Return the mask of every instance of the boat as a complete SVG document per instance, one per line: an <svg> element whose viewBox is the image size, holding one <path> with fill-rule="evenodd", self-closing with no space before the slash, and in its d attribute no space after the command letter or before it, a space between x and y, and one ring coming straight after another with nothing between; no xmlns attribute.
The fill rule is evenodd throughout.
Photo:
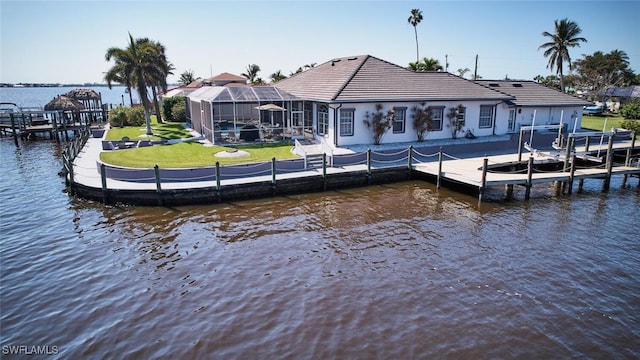
<svg viewBox="0 0 640 360"><path fill-rule="evenodd" d="M601 105L593 105L591 106L587 106L583 107L583 115L600 115L603 113L604 109L605 108Z"/></svg>

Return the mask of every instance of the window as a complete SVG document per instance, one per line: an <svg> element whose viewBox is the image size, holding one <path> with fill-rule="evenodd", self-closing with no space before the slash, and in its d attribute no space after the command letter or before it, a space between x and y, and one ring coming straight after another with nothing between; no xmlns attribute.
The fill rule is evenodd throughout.
<svg viewBox="0 0 640 360"><path fill-rule="evenodd" d="M353 136L354 132L354 115L355 109L341 109L340 112L340 127L339 125L340 136Z"/></svg>
<svg viewBox="0 0 640 360"><path fill-rule="evenodd" d="M431 107L433 115L431 123L428 129L430 131L442 131L443 127L443 121L444 107Z"/></svg>
<svg viewBox="0 0 640 360"><path fill-rule="evenodd" d="M465 119L466 111L466 107L460 106L458 108L457 120L461 127L462 126L465 126Z"/></svg>
<svg viewBox="0 0 640 360"><path fill-rule="evenodd" d="M328 106L326 105L319 105L318 108L318 126L317 131L319 135L323 135L327 134L328 130L329 121L328 119L329 115L328 110Z"/></svg>
<svg viewBox="0 0 640 360"><path fill-rule="evenodd" d="M480 108L479 124L479 128L488 128L492 126L493 122L493 114L494 106L492 105L481 105Z"/></svg>
<svg viewBox="0 0 640 360"><path fill-rule="evenodd" d="M393 134L394 133L404 133L405 131L406 108L402 107L404 108L394 108Z"/></svg>

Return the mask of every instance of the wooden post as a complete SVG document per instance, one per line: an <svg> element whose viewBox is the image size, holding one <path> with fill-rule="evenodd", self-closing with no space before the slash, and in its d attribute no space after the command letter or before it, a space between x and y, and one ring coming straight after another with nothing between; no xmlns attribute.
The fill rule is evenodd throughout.
<svg viewBox="0 0 640 360"><path fill-rule="evenodd" d="M67 157L65 156L64 158L67 163L68 172L69 180L69 185L70 193L71 195L75 195L74 184L74 176L73 161Z"/></svg>
<svg viewBox="0 0 640 360"><path fill-rule="evenodd" d="M512 184L508 184L506 185L505 186L505 199L507 200L511 200L513 197L513 193L514 185Z"/></svg>
<svg viewBox="0 0 640 360"><path fill-rule="evenodd" d="M627 168L628 167L630 166L631 158L631 153L632 149L631 148L627 148L627 150L624 164ZM623 176L622 187L624 188L626 185L628 174L624 174Z"/></svg>
<svg viewBox="0 0 640 360"><path fill-rule="evenodd" d="M568 140L565 155L563 170L563 172L565 172L569 170L569 159L571 156L571 151L574 144L575 139L571 137Z"/></svg>
<svg viewBox="0 0 640 360"><path fill-rule="evenodd" d="M590 141L590 137L588 135L585 140L585 152L588 152L589 150Z"/></svg>
<svg viewBox="0 0 640 360"><path fill-rule="evenodd" d="M485 157L483 160L482 175L481 184L479 190L479 203L482 202L482 198L485 190L486 184L486 178L488 163L488 159L485 155Z"/></svg>
<svg viewBox="0 0 640 360"><path fill-rule="evenodd" d="M323 153L322 156L322 168L323 186L323 191L326 191L327 187L326 174L326 153Z"/></svg>
<svg viewBox="0 0 640 360"><path fill-rule="evenodd" d="M408 149L408 165L409 179L411 179L412 169L412 159L413 147L411 144Z"/></svg>
<svg viewBox="0 0 640 360"><path fill-rule="evenodd" d="M532 184L533 163L533 158L531 155L529 158L528 165L528 169L526 187L525 196L525 200L529 200L530 198L530 192Z"/></svg>
<svg viewBox="0 0 640 360"><path fill-rule="evenodd" d="M613 161L613 153L612 149L613 145L613 136L609 136L609 138L607 152L606 157L607 155L607 160L606 164L607 174L605 180L603 184L603 190L605 191L609 190L610 186L610 182L612 173Z"/></svg>
<svg viewBox="0 0 640 360"><path fill-rule="evenodd" d="M520 131L518 145L518 162L522 161L521 160L522 154L522 148L523 132L521 129ZM533 131L532 129L531 131Z"/></svg>
<svg viewBox="0 0 640 360"><path fill-rule="evenodd" d="M220 169L220 165L219 161L216 161L215 166L215 171L216 187L216 191L220 192L221 188Z"/></svg>
<svg viewBox="0 0 640 360"><path fill-rule="evenodd" d="M159 194L162 191L161 186L161 180L159 171L159 167L156 163L154 166L154 173L156 185L156 189Z"/></svg>
<svg viewBox="0 0 640 360"><path fill-rule="evenodd" d="M571 160L570 174L570 178L568 186L568 194L570 195L572 192L574 178L575 172L575 164L576 156L577 155L573 154Z"/></svg>
<svg viewBox="0 0 640 360"><path fill-rule="evenodd" d="M154 171L156 186L156 190L158 197L158 205L161 206L163 205L162 194L161 184L161 180L159 171L159 167L156 163L154 166Z"/></svg>
<svg viewBox="0 0 640 360"><path fill-rule="evenodd" d="M371 182L371 151L370 147L367 151L366 156L367 156L366 160L367 164L367 184L369 185Z"/></svg>
<svg viewBox="0 0 640 360"><path fill-rule="evenodd" d="M274 197L276 193L276 158L274 157L272 157L271 165L272 179L272 193Z"/></svg>
<svg viewBox="0 0 640 360"><path fill-rule="evenodd" d="M220 164L219 161L216 161L215 166L215 170L216 190L216 195L218 203L220 203L222 199L221 190L220 168Z"/></svg>
<svg viewBox="0 0 640 360"><path fill-rule="evenodd" d="M438 157L438 169L437 180L436 184L438 190L441 186L442 168L443 156L443 152L442 147L440 147Z"/></svg>
<svg viewBox="0 0 640 360"><path fill-rule="evenodd" d="M100 166L101 182L102 186L103 204L107 204L108 201L107 196L107 186L106 169L104 164L103 162Z"/></svg>
<svg viewBox="0 0 640 360"><path fill-rule="evenodd" d="M12 113L10 113L10 117L12 130L12 133L16 147L19 147L15 122L14 114Z"/></svg>

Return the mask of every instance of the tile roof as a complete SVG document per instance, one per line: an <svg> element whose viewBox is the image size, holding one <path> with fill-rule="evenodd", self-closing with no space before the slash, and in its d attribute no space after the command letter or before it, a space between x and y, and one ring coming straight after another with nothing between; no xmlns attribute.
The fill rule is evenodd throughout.
<svg viewBox="0 0 640 360"><path fill-rule="evenodd" d="M533 81L507 80L477 80L476 83L513 96L516 98L510 102L517 106L584 106L591 105L592 103L572 95L564 93L537 83Z"/></svg>
<svg viewBox="0 0 640 360"><path fill-rule="evenodd" d="M362 55L334 59L278 82L275 86L299 97L323 101L359 102L390 101L425 101L448 100L511 100L512 96L475 83L452 74L444 72L415 72L369 55Z"/></svg>

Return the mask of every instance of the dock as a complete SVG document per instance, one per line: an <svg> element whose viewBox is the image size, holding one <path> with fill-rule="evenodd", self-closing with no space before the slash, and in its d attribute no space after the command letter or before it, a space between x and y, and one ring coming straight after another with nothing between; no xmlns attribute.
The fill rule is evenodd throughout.
<svg viewBox="0 0 640 360"><path fill-rule="evenodd" d="M99 162L99 155L103 150L103 138L84 129L81 136L66 149L63 156L70 194L109 204L121 203L139 205L166 206L224 202L245 199L334 190L346 187L377 185L413 179L435 182L438 189L442 186L463 187L467 193L477 192L481 203L485 192L489 187L504 186L507 194L513 194L513 186L524 186L526 190L525 199L529 200L530 188L535 184L554 183L564 192L571 193L574 181L581 183L587 179L603 179L603 190L608 189L611 176L624 175L623 186L631 175L640 178L640 149L635 149L635 141L621 141L615 144L611 141L605 149L591 147L590 151L603 152L604 157L587 155L583 147L578 147L567 157L558 152L542 152L456 158L441 151L427 154L411 147L384 152L370 150L337 155L331 160L323 153L321 164L310 167L305 159L278 161L230 166L213 166L190 169L162 169L157 166L146 169L123 168ZM517 161L523 155L529 158L524 161Z"/></svg>
<svg viewBox="0 0 640 360"><path fill-rule="evenodd" d="M470 158L462 159L450 157L443 153L443 158L448 159L437 162L421 163L413 166L414 171L430 176L436 179L438 185L445 181L464 185L478 189L480 202L485 189L494 186L505 186L507 195L511 193L514 185L524 186L527 190L525 199L529 199L530 188L535 184L546 183L567 183L563 186L571 193L573 186L573 181L582 181L586 179L605 179L604 187L608 187L609 178L614 175L635 176L640 176L640 167L629 164L604 164L587 167L579 167L575 165L579 159L574 155L570 162L571 166L564 172L563 161L542 157L529 156L527 162L518 161L519 154L513 154ZM556 170L536 170L536 161L538 166L546 164L560 168ZM504 172L490 170L492 166L512 167L513 170ZM625 150L631 148L622 146L619 150ZM517 164L522 166L516 167ZM526 167L522 169L526 163Z"/></svg>

